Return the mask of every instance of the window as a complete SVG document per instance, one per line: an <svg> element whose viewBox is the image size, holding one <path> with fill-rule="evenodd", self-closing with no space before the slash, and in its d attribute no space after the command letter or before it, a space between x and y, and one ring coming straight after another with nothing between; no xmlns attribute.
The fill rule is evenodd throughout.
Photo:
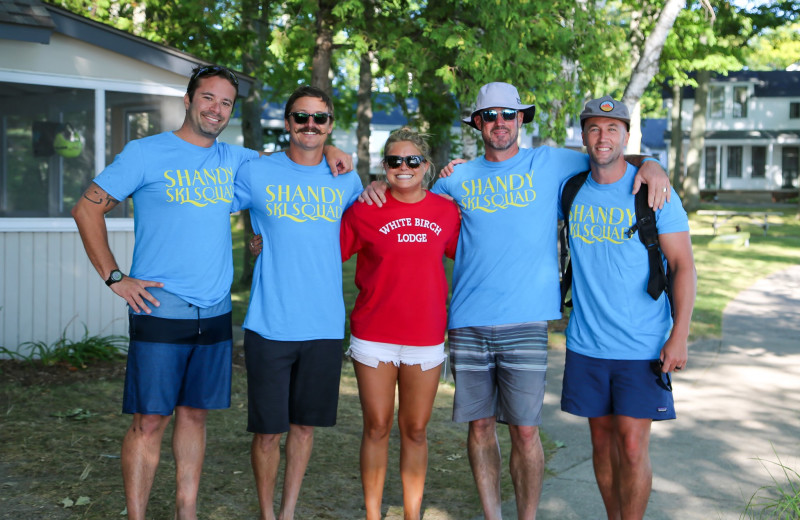
<svg viewBox="0 0 800 520"><path fill-rule="evenodd" d="M69 217L69 212L96 174L95 153L95 90L55 86L0 82L4 108L0 114L0 217ZM185 112L181 97L110 91L105 91L105 113L106 149L97 151L104 154L106 165L110 163L128 141L180 126ZM130 200L118 205L108 216L132 216Z"/></svg>
<svg viewBox="0 0 800 520"><path fill-rule="evenodd" d="M790 146L782 147L782 188L797 188L797 183L798 175L800 168L800 147Z"/></svg>
<svg viewBox="0 0 800 520"><path fill-rule="evenodd" d="M727 163L727 178L742 178L742 156L743 146L728 146Z"/></svg>
<svg viewBox="0 0 800 520"><path fill-rule="evenodd" d="M766 154L767 148L764 146L753 146L751 152L751 159L752 169L751 178L764 178L766 169Z"/></svg>
<svg viewBox="0 0 800 520"><path fill-rule="evenodd" d="M733 88L733 118L746 118L748 114L748 110L749 88L746 86L737 86Z"/></svg>
<svg viewBox="0 0 800 520"><path fill-rule="evenodd" d="M12 83L0 83L0 90L9 95L4 102L2 134L4 138L0 156L0 217L66 217L94 174L94 91L85 89L39 86L32 88L28 85Z"/></svg>
<svg viewBox="0 0 800 520"><path fill-rule="evenodd" d="M717 170L717 147L705 147L705 189L713 189L717 188L716 174Z"/></svg>
<svg viewBox="0 0 800 520"><path fill-rule="evenodd" d="M708 114L710 118L724 118L724 86L711 86L709 92Z"/></svg>
<svg viewBox="0 0 800 520"><path fill-rule="evenodd" d="M800 102L790 102L790 106L789 115L790 119L800 119Z"/></svg>

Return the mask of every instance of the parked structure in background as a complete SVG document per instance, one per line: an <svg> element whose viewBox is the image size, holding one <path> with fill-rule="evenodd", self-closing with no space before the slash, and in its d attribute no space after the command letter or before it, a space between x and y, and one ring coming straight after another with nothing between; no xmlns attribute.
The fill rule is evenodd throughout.
<svg viewBox="0 0 800 520"><path fill-rule="evenodd" d="M798 194L800 166L800 70L781 71L740 71L713 77L709 85L706 119L705 143L699 181L702 196L707 199L722 200L730 199L759 201L782 200ZM682 92L682 107L683 155L688 148L695 94L695 89L687 87ZM669 129L664 139L670 142Z"/></svg>

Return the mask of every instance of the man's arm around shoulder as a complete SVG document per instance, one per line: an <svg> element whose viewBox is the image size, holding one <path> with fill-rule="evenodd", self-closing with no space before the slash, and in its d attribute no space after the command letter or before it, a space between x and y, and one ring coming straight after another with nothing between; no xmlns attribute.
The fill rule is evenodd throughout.
<svg viewBox="0 0 800 520"><path fill-rule="evenodd" d="M118 270L118 265L110 249L105 219L105 214L113 209L119 202L99 186L93 182L73 208L71 213L76 223L83 243L89 259L103 280L107 280L113 270ZM150 308L146 305L145 300L155 306L159 305L159 301L147 291L146 287L163 287L163 283L136 279L124 275L121 280L110 285L111 290L121 297L125 299L134 311L150 313Z"/></svg>

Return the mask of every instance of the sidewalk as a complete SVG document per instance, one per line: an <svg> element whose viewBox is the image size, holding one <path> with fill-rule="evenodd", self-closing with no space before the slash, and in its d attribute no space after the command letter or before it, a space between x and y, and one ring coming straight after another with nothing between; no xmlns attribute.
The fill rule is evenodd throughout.
<svg viewBox="0 0 800 520"><path fill-rule="evenodd" d="M800 312L800 266L794 266L757 282L737 296L724 311L722 340L691 344L688 368L674 379L677 420L653 424L651 441L651 456L654 473L653 488L646 517L650 520L738 520L748 500L760 487L772 483L770 472L781 484L786 483L775 455L788 467L800 471ZM594 479L587 420L560 412L560 397L564 351L551 351L542 428L552 439L565 444L549 462L537 519L542 520L599 520L606 517ZM504 518L516 518L513 500L504 505Z"/></svg>

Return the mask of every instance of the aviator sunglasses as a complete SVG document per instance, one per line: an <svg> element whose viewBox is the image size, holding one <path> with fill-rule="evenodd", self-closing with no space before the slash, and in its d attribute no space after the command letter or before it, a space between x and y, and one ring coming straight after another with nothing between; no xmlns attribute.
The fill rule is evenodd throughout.
<svg viewBox="0 0 800 520"><path fill-rule="evenodd" d="M422 163L427 162L423 156L419 155L400 156L394 155L388 155L383 159L390 168L399 168L404 161L408 167L412 169L418 168Z"/></svg>
<svg viewBox="0 0 800 520"><path fill-rule="evenodd" d="M238 87L239 83L237 76L230 70L228 68L219 66L206 66L196 70L190 79L191 80L195 80L202 77L220 74L221 73L227 76L227 77L234 85Z"/></svg>
<svg viewBox="0 0 800 520"><path fill-rule="evenodd" d="M480 112L481 117L484 122L492 122L497 121L498 111L494 109L490 109L488 110L484 110ZM513 109L503 109L500 113L505 121L511 121L515 119L517 115L518 111Z"/></svg>
<svg viewBox="0 0 800 520"><path fill-rule="evenodd" d="M296 124L302 125L307 123L310 117L313 117L314 122L318 125L323 125L327 123L329 118L333 121L333 114L326 112L318 112L311 114L304 112L290 112L289 115L292 116Z"/></svg>

